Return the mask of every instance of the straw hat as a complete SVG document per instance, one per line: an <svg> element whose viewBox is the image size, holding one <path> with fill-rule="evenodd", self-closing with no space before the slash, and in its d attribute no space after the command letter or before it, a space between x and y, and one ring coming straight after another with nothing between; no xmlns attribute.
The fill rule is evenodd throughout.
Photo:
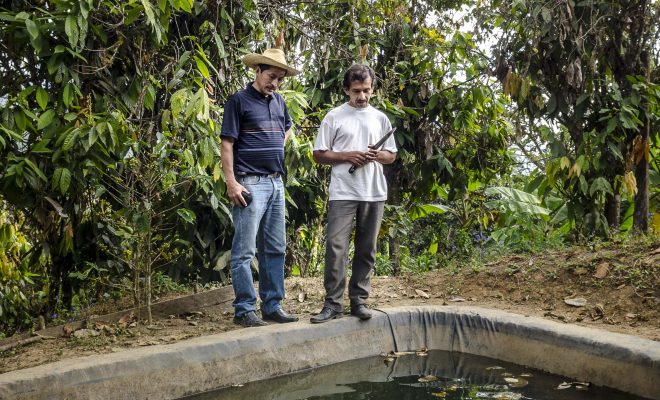
<svg viewBox="0 0 660 400"><path fill-rule="evenodd" d="M281 49L267 49L262 54L252 53L247 55L242 58L243 63L252 68L256 68L260 64L265 64L281 68L287 71L285 76L293 76L301 73L301 72L287 65L284 53Z"/></svg>

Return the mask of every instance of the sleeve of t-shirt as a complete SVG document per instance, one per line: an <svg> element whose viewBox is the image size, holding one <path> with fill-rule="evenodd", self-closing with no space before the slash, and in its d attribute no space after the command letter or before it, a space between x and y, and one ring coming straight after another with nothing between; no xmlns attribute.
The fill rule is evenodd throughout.
<svg viewBox="0 0 660 400"><path fill-rule="evenodd" d="M326 115L326 117L322 120L314 146L313 150L318 151L324 151L332 149L332 144L335 132L334 133L334 128L333 119L330 115Z"/></svg>
<svg viewBox="0 0 660 400"><path fill-rule="evenodd" d="M238 96L232 95L226 103L224 108L222 125L221 132L221 137L231 137L235 139L238 138L240 130L240 112L237 97Z"/></svg>
<svg viewBox="0 0 660 400"><path fill-rule="evenodd" d="M384 145L382 149L385 150L395 153L397 152L396 142L394 137L396 133L396 132L393 134L386 140ZM388 118L384 116L384 123L383 121L384 128L384 132L389 132L392 128L391 124Z"/></svg>
<svg viewBox="0 0 660 400"><path fill-rule="evenodd" d="M282 102L284 111L285 125L285 130L284 128L285 133L290 129L292 125L292 121L289 113L286 104L282 98Z"/></svg>

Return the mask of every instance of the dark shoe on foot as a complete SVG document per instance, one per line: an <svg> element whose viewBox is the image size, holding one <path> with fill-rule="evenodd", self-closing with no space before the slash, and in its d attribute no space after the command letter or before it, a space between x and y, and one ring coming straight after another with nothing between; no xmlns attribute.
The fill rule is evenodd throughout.
<svg viewBox="0 0 660 400"><path fill-rule="evenodd" d="M285 323L296 322L299 318L295 316L288 314L282 309L275 310L275 312L268 314L262 312L262 316L264 321L272 321L280 323Z"/></svg>
<svg viewBox="0 0 660 400"><path fill-rule="evenodd" d="M371 311L367 308L367 306L363 304L358 304L360 305L352 306L351 309L351 315L355 316L362 320L366 320L371 318L373 316L372 315Z"/></svg>
<svg viewBox="0 0 660 400"><path fill-rule="evenodd" d="M234 317L233 322L238 325L246 327L255 327L269 325L258 317L254 311L250 311L240 317Z"/></svg>
<svg viewBox="0 0 660 400"><path fill-rule="evenodd" d="M342 312L334 310L328 307L324 307L320 313L310 318L310 323L323 323L329 321L333 319L337 319L342 317Z"/></svg>

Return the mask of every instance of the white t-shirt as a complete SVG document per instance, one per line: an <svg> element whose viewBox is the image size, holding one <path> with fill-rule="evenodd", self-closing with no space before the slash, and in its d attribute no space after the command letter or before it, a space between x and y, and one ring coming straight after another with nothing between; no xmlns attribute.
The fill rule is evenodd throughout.
<svg viewBox="0 0 660 400"><path fill-rule="evenodd" d="M355 108L346 103L328 112L322 122L314 146L314 150L339 152L350 151L367 151L369 145L374 144L384 136L391 128L391 123L385 114L370 105L365 108ZM329 190L329 200L382 201L387 200L387 185L382 164L374 161L357 168L352 175L349 171L351 163L341 163L333 165ZM382 149L395 153L397 150L393 134L385 143Z"/></svg>

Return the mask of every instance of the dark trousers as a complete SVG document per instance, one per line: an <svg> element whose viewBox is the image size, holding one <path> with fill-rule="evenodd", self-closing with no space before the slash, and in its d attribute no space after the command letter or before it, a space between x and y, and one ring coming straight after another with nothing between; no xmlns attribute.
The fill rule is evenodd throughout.
<svg viewBox="0 0 660 400"><path fill-rule="evenodd" d="M354 221L355 221L354 255L352 265L352 273L349 283L349 297L351 306L363 304L368 297L370 289L370 279L375 261L376 251L376 243L382 219L385 201L375 202L340 200L329 201L326 237L326 246L324 280L326 295L324 306L339 312L343 311L343 295L346 284L346 266L348 262L348 255L349 243Z"/></svg>

